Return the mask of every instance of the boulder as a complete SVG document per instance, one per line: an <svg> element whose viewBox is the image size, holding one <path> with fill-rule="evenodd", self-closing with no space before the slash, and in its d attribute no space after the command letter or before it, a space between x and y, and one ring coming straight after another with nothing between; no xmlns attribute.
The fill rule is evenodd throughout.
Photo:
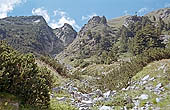
<svg viewBox="0 0 170 110"><path fill-rule="evenodd" d="M108 106L103 106L98 109L100 110L113 110L112 107Z"/></svg>
<svg viewBox="0 0 170 110"><path fill-rule="evenodd" d="M143 94L138 98L142 100L146 100L150 97L146 94Z"/></svg>

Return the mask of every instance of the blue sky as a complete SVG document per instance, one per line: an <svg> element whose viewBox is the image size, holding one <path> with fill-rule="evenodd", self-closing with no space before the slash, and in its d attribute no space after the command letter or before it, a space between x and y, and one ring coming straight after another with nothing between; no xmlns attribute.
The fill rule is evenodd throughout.
<svg viewBox="0 0 170 110"><path fill-rule="evenodd" d="M128 14L132 15L136 12L138 12L138 15L143 15L148 12L162 8L169 7L170 7L170 0L0 0L0 18L3 18L7 16L25 16L36 15L40 15L44 16L44 17L48 23L52 28L61 27L65 22L71 24L75 29L79 30L82 25L86 23L87 23L88 19L95 15L103 16L104 15L108 19L110 19Z"/></svg>

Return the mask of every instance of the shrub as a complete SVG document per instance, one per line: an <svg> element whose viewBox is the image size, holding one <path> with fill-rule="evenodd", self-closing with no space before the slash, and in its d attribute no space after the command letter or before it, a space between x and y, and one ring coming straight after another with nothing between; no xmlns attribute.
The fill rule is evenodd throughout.
<svg viewBox="0 0 170 110"><path fill-rule="evenodd" d="M35 59L33 55L32 54L28 54L24 55L14 50L10 47L8 47L2 40L0 43L0 90L1 91L13 94L20 97L25 104L29 104L40 108L48 108L50 99L50 97L49 93L51 90L54 82L53 77L50 71L49 71L45 68L39 68L35 62Z"/></svg>
<svg viewBox="0 0 170 110"><path fill-rule="evenodd" d="M170 58L170 50L168 49L157 48L153 48L151 49L150 49L141 54L136 56L137 57L132 58L130 62L124 62L120 63L120 64L119 68L114 68L112 71L105 75L102 75L101 79L96 80L96 83L99 85L100 89L111 89L109 90L121 89L128 86L128 83L131 79L134 76L146 66L147 64L157 60L166 59Z"/></svg>
<svg viewBox="0 0 170 110"><path fill-rule="evenodd" d="M57 59L53 59L53 58L47 56L45 57L46 56L41 56L39 59L44 62L50 66L55 70L56 70L56 73L57 71L60 75L65 76L67 76L66 72L67 72L65 67L61 64L59 62Z"/></svg>

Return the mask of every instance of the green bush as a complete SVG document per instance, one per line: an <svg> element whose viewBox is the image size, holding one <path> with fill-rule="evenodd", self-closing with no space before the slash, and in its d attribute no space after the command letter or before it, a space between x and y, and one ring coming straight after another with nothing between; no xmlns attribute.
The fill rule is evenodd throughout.
<svg viewBox="0 0 170 110"><path fill-rule="evenodd" d="M50 100L50 96L49 94L52 88L54 80L53 81L53 77L50 71L49 71L45 68L39 68L35 62L35 59L33 55L31 54L29 54L23 55L9 47L2 41L0 41L0 87L0 91L1 91L13 94L21 98L23 103L39 107L40 108L48 108Z"/></svg>
<svg viewBox="0 0 170 110"><path fill-rule="evenodd" d="M149 63L163 59L167 59L170 58L170 49L155 48L151 48L153 49L150 49L141 54L136 56L137 57L132 58L130 62L124 62L120 63L120 64L119 68L113 68L113 70L107 74L101 76L101 79L95 81L99 85L100 89L109 89L111 90L120 89L128 86L128 83L131 79L134 76L140 71Z"/></svg>
<svg viewBox="0 0 170 110"><path fill-rule="evenodd" d="M48 110L79 110L70 105L64 103L58 102L55 100L51 100L50 107L50 109Z"/></svg>
<svg viewBox="0 0 170 110"><path fill-rule="evenodd" d="M60 75L64 76L67 76L66 72L67 72L65 67L61 64L59 62L57 59L54 59L50 57L41 56L39 59L47 64L52 67L52 68L56 70L56 73L57 71Z"/></svg>

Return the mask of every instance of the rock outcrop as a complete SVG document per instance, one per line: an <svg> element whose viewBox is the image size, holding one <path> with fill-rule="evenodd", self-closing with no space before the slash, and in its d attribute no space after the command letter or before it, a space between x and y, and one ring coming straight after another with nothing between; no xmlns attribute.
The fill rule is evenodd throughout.
<svg viewBox="0 0 170 110"><path fill-rule="evenodd" d="M79 57L81 52L84 58L90 57L96 54L97 54L98 49L99 50L103 51L103 47L104 48L106 49L111 48L113 42L115 41L116 37L115 32L113 28L107 25L107 22L106 17L102 16L103 17L97 16L95 16L89 20L87 24L84 25L78 33L76 38L63 52L58 55L57 54L57 58L62 59L66 58L67 56L72 57ZM107 42L108 41L106 45L104 43L104 38ZM101 45L100 47L98 46ZM99 53L101 53L100 51Z"/></svg>
<svg viewBox="0 0 170 110"><path fill-rule="evenodd" d="M136 16L131 16L125 19L125 21L123 25L126 27L130 27L128 26L137 22L142 22L142 17L138 16L134 15Z"/></svg>
<svg viewBox="0 0 170 110"><path fill-rule="evenodd" d="M77 32L74 30L72 26L66 23L65 22L64 26L60 27L62 28L57 28L53 30L53 31L58 38L63 41L64 45L64 46L68 46L69 44L73 42L73 41L76 37L77 36Z"/></svg>
<svg viewBox="0 0 170 110"><path fill-rule="evenodd" d="M26 16L23 16L19 17L9 17L2 19L0 19L0 40L6 40L10 46L11 45L14 48L22 52L27 53L31 52L32 53L46 55L50 55L52 56L62 51L64 47L62 41L58 38L57 38L53 32L53 31L48 25L42 16L30 16L24 17Z"/></svg>
<svg viewBox="0 0 170 110"><path fill-rule="evenodd" d="M159 21L160 17L165 23L168 23L170 18L170 8L162 8L164 9L155 10L157 11L152 11L152 12L145 15L146 16L147 16L153 21Z"/></svg>

